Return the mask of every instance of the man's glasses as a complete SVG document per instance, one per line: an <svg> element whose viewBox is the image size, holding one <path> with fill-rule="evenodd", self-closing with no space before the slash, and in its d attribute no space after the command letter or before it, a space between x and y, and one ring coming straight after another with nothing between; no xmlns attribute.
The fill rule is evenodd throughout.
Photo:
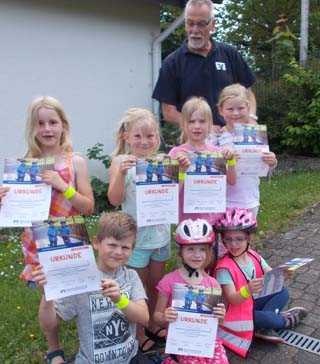
<svg viewBox="0 0 320 364"><path fill-rule="evenodd" d="M186 19L185 23L188 28L191 28L196 27L200 29L205 29L210 23L212 19L213 18L209 18L207 21L203 21L195 22L191 20Z"/></svg>
<svg viewBox="0 0 320 364"><path fill-rule="evenodd" d="M223 238L223 242L228 245L229 244L231 244L233 242L237 244L240 244L246 241L247 239L244 237L238 237L234 238Z"/></svg>

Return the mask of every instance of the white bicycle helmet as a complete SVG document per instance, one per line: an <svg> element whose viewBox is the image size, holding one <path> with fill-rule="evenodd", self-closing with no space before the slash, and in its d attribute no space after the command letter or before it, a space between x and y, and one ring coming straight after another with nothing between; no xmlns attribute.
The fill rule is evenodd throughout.
<svg viewBox="0 0 320 364"><path fill-rule="evenodd" d="M212 244L215 240L215 234L211 226L206 220L202 219L197 219L195 220L189 219L182 221L178 226L176 232L176 241L179 245L198 244Z"/></svg>

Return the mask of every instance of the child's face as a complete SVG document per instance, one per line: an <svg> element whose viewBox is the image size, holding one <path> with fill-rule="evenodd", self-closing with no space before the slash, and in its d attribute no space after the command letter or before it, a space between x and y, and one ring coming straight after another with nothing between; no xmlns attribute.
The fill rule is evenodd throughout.
<svg viewBox="0 0 320 364"><path fill-rule="evenodd" d="M246 102L242 99L238 97L233 97L235 98L230 98L223 102L222 106L219 108L219 112L224 119L228 126L233 127L235 122L236 123L244 123L244 124L249 122L249 106L247 102Z"/></svg>
<svg viewBox="0 0 320 364"><path fill-rule="evenodd" d="M200 111L195 111L191 116L189 121L187 123L185 132L189 143L204 143L210 131L211 125L205 118L202 112Z"/></svg>
<svg viewBox="0 0 320 364"><path fill-rule="evenodd" d="M157 150L159 143L159 137L152 126L151 125L141 125L133 126L129 131L125 133L124 137L126 142L129 146L132 154L139 158L144 158L149 156L153 154Z"/></svg>
<svg viewBox="0 0 320 364"><path fill-rule="evenodd" d="M38 111L38 120L35 126L35 137L38 142L42 148L55 148L60 145L62 134L64 129L62 121L59 116L55 110L49 108L41 107Z"/></svg>
<svg viewBox="0 0 320 364"><path fill-rule="evenodd" d="M246 232L242 231L228 231L223 233L223 242L225 246L228 251L232 256L237 257L243 254L247 249L249 241L249 236Z"/></svg>
<svg viewBox="0 0 320 364"><path fill-rule="evenodd" d="M204 268L207 262L208 245L206 244L194 244L192 245L187 245L182 247L181 253L182 261L194 269L200 269Z"/></svg>
<svg viewBox="0 0 320 364"><path fill-rule="evenodd" d="M117 270L121 266L126 265L129 258L132 252L135 236L129 236L121 240L117 240L111 237L107 237L101 241L97 241L93 244L98 253L98 265L101 270L107 272L113 272Z"/></svg>

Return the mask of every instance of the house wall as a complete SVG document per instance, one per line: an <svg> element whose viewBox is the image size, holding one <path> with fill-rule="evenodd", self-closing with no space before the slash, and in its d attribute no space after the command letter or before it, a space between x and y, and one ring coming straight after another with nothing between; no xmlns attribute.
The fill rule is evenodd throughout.
<svg viewBox="0 0 320 364"><path fill-rule="evenodd" d="M1 50L0 67L0 120L1 124L0 143L0 156L22 155L25 151L24 132L27 105L35 97L41 95L52 95L62 102L71 121L72 135L75 150L84 153L88 147L98 142L104 143L106 152L111 152L114 145L114 136L118 121L125 110L130 107L137 106L151 108L151 44L153 36L159 31L159 4L147 1L117 0L102 1L98 0L27 0L1 0L0 5L0 44ZM97 165L91 165L91 172L97 174Z"/></svg>

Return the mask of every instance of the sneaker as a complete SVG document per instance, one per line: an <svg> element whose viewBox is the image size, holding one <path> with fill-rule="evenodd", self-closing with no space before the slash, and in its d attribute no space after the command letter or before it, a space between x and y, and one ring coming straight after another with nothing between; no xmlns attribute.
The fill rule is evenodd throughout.
<svg viewBox="0 0 320 364"><path fill-rule="evenodd" d="M255 333L255 338L261 339L262 340L267 341L271 343L278 344L284 343L284 341L274 330L270 329L260 329L262 330L257 330Z"/></svg>
<svg viewBox="0 0 320 364"><path fill-rule="evenodd" d="M288 310L280 313L285 319L286 321L285 329L290 329L296 327L300 322L303 319L308 315L308 310L303 307L294 307Z"/></svg>

